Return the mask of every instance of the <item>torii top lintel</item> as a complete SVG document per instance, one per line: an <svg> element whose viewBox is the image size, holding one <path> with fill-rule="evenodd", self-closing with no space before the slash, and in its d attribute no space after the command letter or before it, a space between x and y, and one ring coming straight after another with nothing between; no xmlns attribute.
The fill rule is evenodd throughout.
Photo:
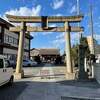
<svg viewBox="0 0 100 100"><path fill-rule="evenodd" d="M70 22L80 22L83 18L83 16L82 15L72 16L16 16L10 15L6 15L6 16L10 22L21 23L19 22L33 23L39 23L43 22L43 19L48 21L48 22L52 23L56 22L57 23Z"/></svg>

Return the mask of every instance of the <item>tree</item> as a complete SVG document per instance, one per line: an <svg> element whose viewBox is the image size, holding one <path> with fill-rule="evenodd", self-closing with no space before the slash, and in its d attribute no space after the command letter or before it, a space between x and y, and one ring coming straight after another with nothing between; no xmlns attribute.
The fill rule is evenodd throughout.
<svg viewBox="0 0 100 100"><path fill-rule="evenodd" d="M86 37L82 37L80 40L80 44L84 46L85 50L85 57L88 57L90 54L89 46L88 45L87 38Z"/></svg>
<svg viewBox="0 0 100 100"><path fill-rule="evenodd" d="M71 49L71 54L73 65L73 66L78 67L78 45L74 45Z"/></svg>
<svg viewBox="0 0 100 100"><path fill-rule="evenodd" d="M78 45L73 45L73 47L71 49L71 53L72 61L74 62L74 66L77 67L78 67L78 57L79 49L79 45L77 44ZM80 40L80 45L84 46L85 50L85 57L87 57L88 58L90 54L89 46L88 45L87 38L86 37L82 37Z"/></svg>

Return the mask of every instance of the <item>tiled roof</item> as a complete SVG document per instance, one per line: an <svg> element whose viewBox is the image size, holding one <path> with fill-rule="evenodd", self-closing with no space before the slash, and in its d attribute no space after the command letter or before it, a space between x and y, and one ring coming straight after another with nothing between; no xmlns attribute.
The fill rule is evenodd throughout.
<svg viewBox="0 0 100 100"><path fill-rule="evenodd" d="M59 49L54 49L50 48L52 49L40 49L40 50L39 54L42 55L59 55L60 53Z"/></svg>

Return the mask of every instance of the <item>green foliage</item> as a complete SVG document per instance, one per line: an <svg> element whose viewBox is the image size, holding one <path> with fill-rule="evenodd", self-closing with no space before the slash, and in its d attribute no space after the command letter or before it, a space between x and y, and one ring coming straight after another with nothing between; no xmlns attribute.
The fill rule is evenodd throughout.
<svg viewBox="0 0 100 100"><path fill-rule="evenodd" d="M80 44L84 47L85 51L85 57L88 57L90 54L89 46L88 45L87 38L86 37L82 37L80 41Z"/></svg>
<svg viewBox="0 0 100 100"><path fill-rule="evenodd" d="M78 55L79 51L78 53L79 49L79 45L77 44L78 45L73 45L72 49L71 50L71 56L73 61L74 59L74 65L76 66L77 65L78 67ZM85 51L85 57L88 57L90 53L88 45L87 38L86 37L82 37L80 40L80 45L82 45L84 47Z"/></svg>

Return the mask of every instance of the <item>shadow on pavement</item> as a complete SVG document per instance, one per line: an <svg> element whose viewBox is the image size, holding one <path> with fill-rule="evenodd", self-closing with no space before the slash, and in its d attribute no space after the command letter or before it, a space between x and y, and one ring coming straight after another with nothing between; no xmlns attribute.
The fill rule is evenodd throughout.
<svg viewBox="0 0 100 100"><path fill-rule="evenodd" d="M96 80L87 80L83 81L73 80L66 80L62 81L56 82L62 85L73 86L80 87L84 87L95 88L97 88L95 89L100 88L100 84L98 84Z"/></svg>
<svg viewBox="0 0 100 100"><path fill-rule="evenodd" d="M45 97L43 97L46 92L44 91L48 91L48 95L50 92L52 95L52 92L55 93L55 89L57 85L58 84L70 86L86 87L93 88L100 88L100 85L95 81L90 82L88 81L89 82L83 81L64 81L54 82L50 82L48 85L48 82L33 82L32 80L24 78L24 79L17 81L19 82L13 82L15 83L11 86L5 85L1 87L0 88L0 100L33 100L34 95L35 97L39 99L35 99L34 97L34 100L39 100L40 96L39 98L39 94L43 100L44 100ZM62 97L64 98L61 100L85 100L83 99L77 99L73 98L75 99L66 98ZM26 97L31 97L27 99ZM54 91L51 90L54 89Z"/></svg>
<svg viewBox="0 0 100 100"><path fill-rule="evenodd" d="M43 92L45 88L46 90L47 88L48 87L44 87L46 88L42 87L48 85L48 82L36 82L21 80L23 81L15 82L14 83L12 86L8 86L7 84L0 87L0 100L33 100L33 98L30 99L25 99L25 96L24 98L25 94L25 89L28 89L28 93L30 93L26 95L28 95L31 94L32 94L32 96L34 97L34 92L33 95L32 93L33 91L37 92L35 94L38 95L38 93ZM54 83L49 83L52 84ZM23 94L21 93L24 93L24 95Z"/></svg>
<svg viewBox="0 0 100 100"><path fill-rule="evenodd" d="M44 67L46 65L43 63L41 63L36 66L32 66L35 67Z"/></svg>
<svg viewBox="0 0 100 100"><path fill-rule="evenodd" d="M8 84L4 85L0 87L0 100L16 100L21 93L25 90L28 85L27 86L27 82L13 82L15 83L11 86L8 86Z"/></svg>
<svg viewBox="0 0 100 100"><path fill-rule="evenodd" d="M57 66L55 67L60 66L66 66L66 64L52 64L52 66Z"/></svg>

